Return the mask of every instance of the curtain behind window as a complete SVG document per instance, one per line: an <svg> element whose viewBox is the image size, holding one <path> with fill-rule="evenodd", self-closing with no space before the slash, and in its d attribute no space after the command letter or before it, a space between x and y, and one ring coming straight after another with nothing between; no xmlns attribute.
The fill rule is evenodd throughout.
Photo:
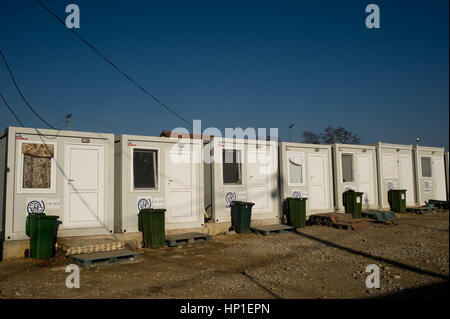
<svg viewBox="0 0 450 319"><path fill-rule="evenodd" d="M51 160L54 156L54 145L27 143L22 143L23 165L23 188L36 189L47 189L51 188Z"/></svg>

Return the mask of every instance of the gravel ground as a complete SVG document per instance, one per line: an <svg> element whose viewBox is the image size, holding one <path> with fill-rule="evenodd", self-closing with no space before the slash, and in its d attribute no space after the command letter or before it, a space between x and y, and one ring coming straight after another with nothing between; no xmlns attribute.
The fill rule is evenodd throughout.
<svg viewBox="0 0 450 319"><path fill-rule="evenodd" d="M369 229L343 230L322 226L310 226L299 230L299 233L265 236L251 234L247 235L218 235L206 244L193 245L176 248L144 249L140 259L137 263L81 269L81 287L77 289L66 289L65 281L68 274L65 270L67 262L64 256L59 255L50 261L40 261L28 259L14 260L0 263L0 298L313 298L369 298L376 297L403 298L407 297L448 298L449 254L449 213L441 211L424 215L402 214L395 220L396 225L373 224ZM381 288L369 289L365 287L366 267L369 263L380 266Z"/></svg>

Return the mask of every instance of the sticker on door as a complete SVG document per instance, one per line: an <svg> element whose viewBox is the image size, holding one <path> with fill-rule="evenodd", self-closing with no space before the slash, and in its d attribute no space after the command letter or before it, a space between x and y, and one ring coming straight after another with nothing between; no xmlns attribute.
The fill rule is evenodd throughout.
<svg viewBox="0 0 450 319"><path fill-rule="evenodd" d="M424 183L424 193L429 193L431 192L432 182L428 180L425 180Z"/></svg>

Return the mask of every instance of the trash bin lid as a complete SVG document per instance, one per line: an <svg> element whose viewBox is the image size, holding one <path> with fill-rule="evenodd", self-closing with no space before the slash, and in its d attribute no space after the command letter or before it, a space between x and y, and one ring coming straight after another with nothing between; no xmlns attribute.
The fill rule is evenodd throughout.
<svg viewBox="0 0 450 319"><path fill-rule="evenodd" d="M306 200L309 198L305 197L288 197L285 199L294 200Z"/></svg>
<svg viewBox="0 0 450 319"><path fill-rule="evenodd" d="M164 212L167 210L164 208L157 209L149 208L145 208L147 209L143 209L138 213L148 213L146 214L159 213Z"/></svg>
<svg viewBox="0 0 450 319"><path fill-rule="evenodd" d="M233 201L229 204L232 205L237 205L248 206L252 206L256 204L251 202L237 201Z"/></svg>
<svg viewBox="0 0 450 319"><path fill-rule="evenodd" d="M41 216L36 216L36 218L41 219L58 219L59 217L60 216L52 215L38 214Z"/></svg>
<svg viewBox="0 0 450 319"><path fill-rule="evenodd" d="M31 218L42 219L57 219L60 217L55 215L47 215L44 213L32 213L27 215Z"/></svg>

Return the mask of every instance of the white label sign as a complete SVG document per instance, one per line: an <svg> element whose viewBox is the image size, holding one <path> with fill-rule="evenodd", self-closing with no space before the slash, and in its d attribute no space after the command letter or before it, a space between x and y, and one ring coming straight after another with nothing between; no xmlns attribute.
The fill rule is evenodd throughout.
<svg viewBox="0 0 450 319"><path fill-rule="evenodd" d="M241 191L237 193L237 200L242 201L248 200L247 199L247 193L243 191Z"/></svg>
<svg viewBox="0 0 450 319"><path fill-rule="evenodd" d="M152 198L152 204L153 208L164 208L164 206L165 202L163 197L156 197Z"/></svg>
<svg viewBox="0 0 450 319"><path fill-rule="evenodd" d="M49 199L47 200L46 201L47 209L60 209L61 207L61 200L59 199Z"/></svg>
<svg viewBox="0 0 450 319"><path fill-rule="evenodd" d="M308 192L306 190L294 189L291 196L294 198L307 198L308 196Z"/></svg>
<svg viewBox="0 0 450 319"><path fill-rule="evenodd" d="M432 182L429 180L425 180L424 183L424 193L429 193L431 192Z"/></svg>
<svg viewBox="0 0 450 319"><path fill-rule="evenodd" d="M48 210L60 209L61 207L61 200L59 199L36 198L26 198L25 205L26 212L29 214L38 213L44 213Z"/></svg>

